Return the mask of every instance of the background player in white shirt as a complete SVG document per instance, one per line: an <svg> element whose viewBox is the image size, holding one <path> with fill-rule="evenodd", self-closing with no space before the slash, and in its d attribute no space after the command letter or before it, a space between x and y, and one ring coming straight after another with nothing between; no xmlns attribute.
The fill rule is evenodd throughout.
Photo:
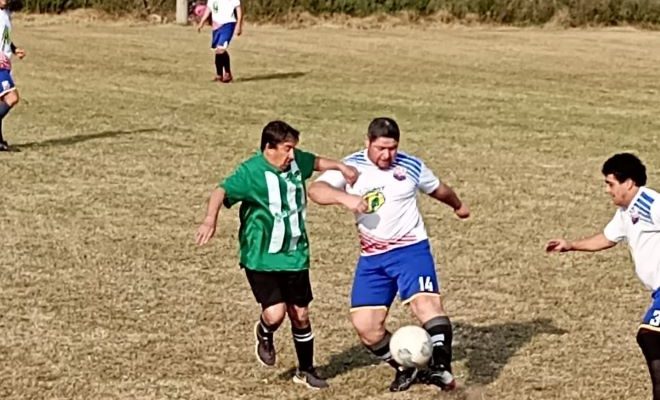
<svg viewBox="0 0 660 400"><path fill-rule="evenodd" d="M21 59L25 56L25 51L15 46L11 39L12 24L11 23L9 7L10 0L0 0L0 30L2 33L2 42L0 45L0 151L10 151L10 147L3 137L2 126L3 119L9 112L19 101L19 94L14 82L11 70L11 58L14 53Z"/></svg>
<svg viewBox="0 0 660 400"><path fill-rule="evenodd" d="M230 60L228 49L229 44L233 38L234 32L238 36L242 35L243 13L240 0L208 0L207 6L205 11L201 18L197 28L199 32L210 16L213 28L212 34L211 47L215 53L216 76L215 80L219 82L228 83L232 81L233 77L231 73Z"/></svg>
<svg viewBox="0 0 660 400"><path fill-rule="evenodd" d="M637 276L652 293L652 304L644 316L637 335L637 341L646 359L652 382L653 400L660 400L660 194L646 186L646 168L634 154L622 153L613 156L604 163L602 170L607 187L607 191L611 196L614 204L619 207L612 219L602 232L591 237L575 241L560 239L550 240L545 247L547 252L585 251L594 252L610 248L623 241L627 242L633 259Z"/></svg>
<svg viewBox="0 0 660 400"><path fill-rule="evenodd" d="M351 320L363 344L373 353L396 369L396 376L390 387L391 392L406 390L416 380L434 384L447 391L455 388L455 381L451 372L451 357L452 327L441 301L434 262L423 221L417 206L417 194L419 190L452 207L459 218L468 218L469 210L450 187L443 183L417 158L398 151L400 132L396 122L389 118L377 118L369 124L366 149L344 158L344 163L358 169L360 176L355 184L350 187L340 173L326 172L310 185L308 192L310 199L322 205L340 204L355 212L361 245L361 254L355 273L351 297ZM434 347L429 370L404 369L394 361L389 351L390 332L384 328L388 310L398 291L402 302L410 304L412 310L432 338Z"/></svg>

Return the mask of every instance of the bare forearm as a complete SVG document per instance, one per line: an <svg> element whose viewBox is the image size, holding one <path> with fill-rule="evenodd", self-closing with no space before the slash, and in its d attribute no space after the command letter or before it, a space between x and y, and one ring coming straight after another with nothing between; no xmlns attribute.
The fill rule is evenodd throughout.
<svg viewBox="0 0 660 400"><path fill-rule="evenodd" d="M569 251L576 251L593 252L602 250L610 248L616 245L616 242L613 242L607 239L604 234L600 233L599 234L586 238L574 241L569 241L568 243Z"/></svg>
<svg viewBox="0 0 660 400"><path fill-rule="evenodd" d="M225 195L225 191L221 188L216 188L212 192L208 202L207 211L205 219L206 222L211 222L215 224L217 220L219 212L222 206L224 199Z"/></svg>
<svg viewBox="0 0 660 400"><path fill-rule="evenodd" d="M320 205L342 205L346 203L347 196L350 196L345 191L337 189L324 182L313 182L308 189L308 194L311 200Z"/></svg>
<svg viewBox="0 0 660 400"><path fill-rule="evenodd" d="M343 163L338 161L322 157L317 156L315 161L314 170L323 172L329 170L341 170Z"/></svg>
<svg viewBox="0 0 660 400"><path fill-rule="evenodd" d="M440 184L440 186L433 192L430 195L434 198L456 210L461 207L462 203L458 196L450 186L444 184Z"/></svg>
<svg viewBox="0 0 660 400"><path fill-rule="evenodd" d="M243 24L243 14L242 7L240 6L236 8L237 20L237 22L238 26L242 28Z"/></svg>

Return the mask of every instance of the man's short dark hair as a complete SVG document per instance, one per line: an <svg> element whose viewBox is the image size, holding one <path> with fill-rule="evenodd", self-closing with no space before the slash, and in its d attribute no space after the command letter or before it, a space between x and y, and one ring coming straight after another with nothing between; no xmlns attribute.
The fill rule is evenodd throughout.
<svg viewBox="0 0 660 400"><path fill-rule="evenodd" d="M602 170L602 174L606 176L612 174L620 184L630 178L638 187L645 186L647 178L646 173L646 168L638 157L630 153L619 153L609 158L603 165Z"/></svg>
<svg viewBox="0 0 660 400"><path fill-rule="evenodd" d="M390 138L395 140L398 142L400 138L400 132L399 128L397 124L393 119L385 117L381 117L379 118L375 118L370 124L368 128L368 138L370 142L372 142L377 139L381 137Z"/></svg>
<svg viewBox="0 0 660 400"><path fill-rule="evenodd" d="M261 145L260 147L262 152L268 147L272 148L282 143L289 141L297 143L299 139L299 131L298 131L285 122L277 120L270 122L263 128L261 138Z"/></svg>

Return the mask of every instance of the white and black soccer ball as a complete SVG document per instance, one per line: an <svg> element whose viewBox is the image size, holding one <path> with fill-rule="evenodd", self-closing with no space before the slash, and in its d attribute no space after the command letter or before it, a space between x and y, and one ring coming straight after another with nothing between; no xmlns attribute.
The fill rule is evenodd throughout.
<svg viewBox="0 0 660 400"><path fill-rule="evenodd" d="M408 368L422 368L427 366L432 355L432 341L430 335L422 328L416 325L408 325L400 328L393 334L390 340L390 351L395 361L401 365Z"/></svg>

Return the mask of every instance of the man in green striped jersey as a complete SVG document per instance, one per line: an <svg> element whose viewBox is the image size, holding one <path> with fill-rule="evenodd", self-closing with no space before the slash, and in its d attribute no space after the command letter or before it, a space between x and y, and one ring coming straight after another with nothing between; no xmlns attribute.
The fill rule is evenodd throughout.
<svg viewBox="0 0 660 400"><path fill-rule="evenodd" d="M316 374L313 365L313 335L308 313L308 305L313 299L309 275L310 256L308 239L305 226L306 194L305 182L316 171L339 170L349 183L354 183L358 176L357 170L340 162L320 157L296 148L299 140L299 132L283 121L272 121L263 128L261 139L261 152L240 164L211 194L205 220L197 231L196 240L199 245L207 243L215 233L218 214L222 204L228 208L241 201L239 213L240 219L239 239L240 247L240 265L244 269L253 294L263 310L255 328L257 358L265 366L274 366L276 357L273 335L288 313L291 322L293 338L299 364L293 380L312 388L323 388L329 385ZM367 206L359 197L353 206L357 210Z"/></svg>

